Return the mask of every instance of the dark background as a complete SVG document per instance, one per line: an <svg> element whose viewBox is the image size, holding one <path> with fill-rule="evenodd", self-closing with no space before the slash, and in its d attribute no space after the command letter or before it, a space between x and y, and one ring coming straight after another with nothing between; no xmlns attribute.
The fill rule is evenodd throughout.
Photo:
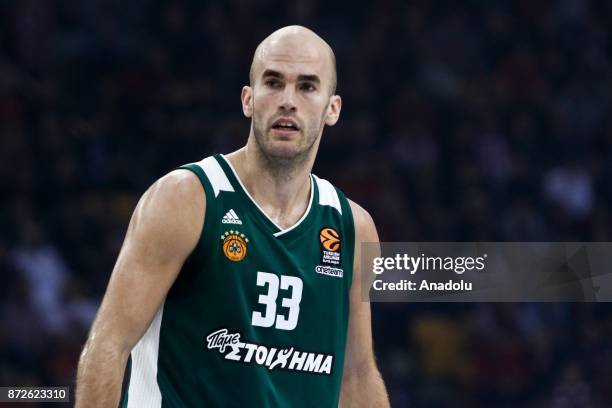
<svg viewBox="0 0 612 408"><path fill-rule="evenodd" d="M215 152L228 153L246 142L249 121L242 116L239 98L256 45L271 32L286 24L303 24L315 30L333 46L338 60L338 91L344 102L340 123L325 131L314 173L331 180L373 215L383 241L611 241L612 161L611 2L559 0L473 1L393 1L330 3L321 0L271 1L132 1L4 0L0 4L0 245L0 385L74 385L78 356L103 293L137 199L153 181L180 164L196 161ZM394 406L429 407L463 406L591 407L612 406L612 308L607 304L395 304L373 304L373 325L376 354Z"/></svg>

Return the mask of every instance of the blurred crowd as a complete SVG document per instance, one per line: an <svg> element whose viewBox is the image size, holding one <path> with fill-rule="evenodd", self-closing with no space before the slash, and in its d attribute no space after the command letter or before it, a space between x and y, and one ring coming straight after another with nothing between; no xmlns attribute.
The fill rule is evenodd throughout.
<svg viewBox="0 0 612 408"><path fill-rule="evenodd" d="M73 385L78 355L100 301L138 197L157 178L181 164L196 161L212 153L232 151L246 141L249 123L241 114L239 97L256 45L272 31L286 24L303 24L315 30L334 47L338 63L338 91L344 102L340 123L325 131L314 173L331 180L373 215L383 241L612 241L612 159L612 2L591 0L441 1L361 1L330 3L319 0L274 1L104 0L8 0L0 2L0 269L4 280L0 288L0 385ZM387 303L372 305L376 353L394 406L435 407L458 406L594 407L612 406L612 308L607 304L416 304Z"/></svg>

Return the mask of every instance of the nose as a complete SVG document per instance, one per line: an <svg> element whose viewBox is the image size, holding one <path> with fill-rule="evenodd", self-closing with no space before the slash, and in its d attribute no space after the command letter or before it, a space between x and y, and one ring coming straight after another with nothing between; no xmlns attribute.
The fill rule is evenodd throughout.
<svg viewBox="0 0 612 408"><path fill-rule="evenodd" d="M279 107L279 110L283 112L294 112L298 109L295 103L295 92L292 86L286 86L282 94Z"/></svg>

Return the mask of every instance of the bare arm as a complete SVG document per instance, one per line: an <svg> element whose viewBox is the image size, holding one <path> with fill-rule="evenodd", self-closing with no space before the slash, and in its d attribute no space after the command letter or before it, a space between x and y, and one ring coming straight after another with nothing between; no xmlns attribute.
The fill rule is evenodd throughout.
<svg viewBox="0 0 612 408"><path fill-rule="evenodd" d="M389 403L385 385L381 376L376 366L372 344L370 303L361 300L362 273L369 273L361 270L361 242L380 242L373 220L365 210L351 201L351 207L355 222L355 247L354 270L350 296L350 313L346 354L343 376L340 403L340 407L389 407Z"/></svg>
<svg viewBox="0 0 612 408"><path fill-rule="evenodd" d="M80 358L77 379L76 407L117 407L126 363L131 350L145 332L178 274L184 262L196 245L202 230L206 205L202 186L194 174L186 170L177 170L159 179L142 197L135 210L101 305Z"/></svg>

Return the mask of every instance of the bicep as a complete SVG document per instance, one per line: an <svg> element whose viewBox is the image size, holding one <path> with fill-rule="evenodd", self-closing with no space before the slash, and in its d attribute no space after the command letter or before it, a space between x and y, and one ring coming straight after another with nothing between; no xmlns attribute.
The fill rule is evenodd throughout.
<svg viewBox="0 0 612 408"><path fill-rule="evenodd" d="M362 270L361 247L362 242L379 242L375 226L369 214L359 206L351 202L355 223L355 252L352 284L350 294L350 314L348 330L345 370L347 374L360 371L374 365L374 359L372 341L370 302L362 297L362 286L367 285L370 277L366 275L368 271Z"/></svg>
<svg viewBox="0 0 612 408"><path fill-rule="evenodd" d="M135 210L129 225L125 240L116 263L90 337L99 334L116 339L123 350L130 350L147 328L176 278L184 262L195 246L199 238L204 218L205 199L201 186L194 176L182 171L172 173L156 182L142 197Z"/></svg>

